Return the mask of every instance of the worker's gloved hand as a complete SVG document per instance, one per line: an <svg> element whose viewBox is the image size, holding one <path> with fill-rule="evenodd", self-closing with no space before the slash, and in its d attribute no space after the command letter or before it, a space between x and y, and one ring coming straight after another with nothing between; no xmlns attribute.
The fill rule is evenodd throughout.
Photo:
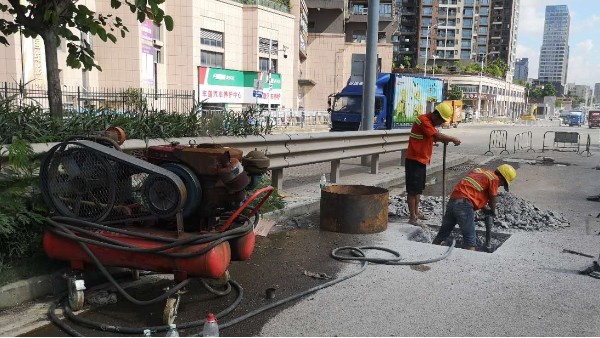
<svg viewBox="0 0 600 338"><path fill-rule="evenodd" d="M495 211L490 208L484 208L483 210L482 208L482 213L483 211L484 215L489 216L494 216L495 218L496 214Z"/></svg>

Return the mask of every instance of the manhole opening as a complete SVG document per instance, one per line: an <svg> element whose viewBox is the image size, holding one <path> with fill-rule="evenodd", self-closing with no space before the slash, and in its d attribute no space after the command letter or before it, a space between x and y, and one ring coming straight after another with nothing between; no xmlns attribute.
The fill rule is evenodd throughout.
<svg viewBox="0 0 600 338"><path fill-rule="evenodd" d="M552 157L539 156L535 159L531 159L511 158L507 158L503 159L504 162L513 163L527 164L531 165L552 166L564 167L573 165L572 163L555 161Z"/></svg>
<svg viewBox="0 0 600 338"><path fill-rule="evenodd" d="M496 232L492 231L490 242L490 250L486 250L486 231L477 229L476 231L477 235L477 251L493 253L512 236L509 234ZM431 243L439 231L440 226L429 225L425 228L419 229L416 233L409 237L409 240L424 243ZM452 242L452 238L456 239L456 248L463 248L463 238L459 227L455 227L451 235L443 244L444 245L449 246Z"/></svg>

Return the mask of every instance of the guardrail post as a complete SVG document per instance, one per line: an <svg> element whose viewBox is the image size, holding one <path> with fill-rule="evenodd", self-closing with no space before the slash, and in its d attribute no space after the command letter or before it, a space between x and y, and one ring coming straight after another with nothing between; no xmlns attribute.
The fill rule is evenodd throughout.
<svg viewBox="0 0 600 338"><path fill-rule="evenodd" d="M371 155L371 174L377 174L379 170L379 154L375 154Z"/></svg>
<svg viewBox="0 0 600 338"><path fill-rule="evenodd" d="M341 160L337 159L338 160L332 160L331 162L331 166L330 179L331 183L338 183L338 182L340 178L340 168Z"/></svg>
<svg viewBox="0 0 600 338"><path fill-rule="evenodd" d="M280 169L272 169L272 173L271 178L272 182L272 186L279 191L282 191L283 175L283 168L278 168Z"/></svg>

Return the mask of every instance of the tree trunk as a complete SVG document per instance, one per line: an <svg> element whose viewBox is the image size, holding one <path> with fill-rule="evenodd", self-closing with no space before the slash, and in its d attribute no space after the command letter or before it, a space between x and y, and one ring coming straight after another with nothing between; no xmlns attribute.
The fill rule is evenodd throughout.
<svg viewBox="0 0 600 338"><path fill-rule="evenodd" d="M62 123L63 110L62 106L62 92L59 74L57 49L59 40L58 35L51 31L47 31L40 35L44 42L46 62L47 88L49 105L51 116L57 121Z"/></svg>

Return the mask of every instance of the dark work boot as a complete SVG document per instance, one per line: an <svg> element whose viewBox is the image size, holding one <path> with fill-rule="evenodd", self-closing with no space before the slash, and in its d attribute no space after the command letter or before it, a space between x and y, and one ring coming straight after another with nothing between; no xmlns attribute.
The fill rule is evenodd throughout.
<svg viewBox="0 0 600 338"><path fill-rule="evenodd" d="M466 246L462 249L473 251L477 251L477 247L473 246Z"/></svg>

